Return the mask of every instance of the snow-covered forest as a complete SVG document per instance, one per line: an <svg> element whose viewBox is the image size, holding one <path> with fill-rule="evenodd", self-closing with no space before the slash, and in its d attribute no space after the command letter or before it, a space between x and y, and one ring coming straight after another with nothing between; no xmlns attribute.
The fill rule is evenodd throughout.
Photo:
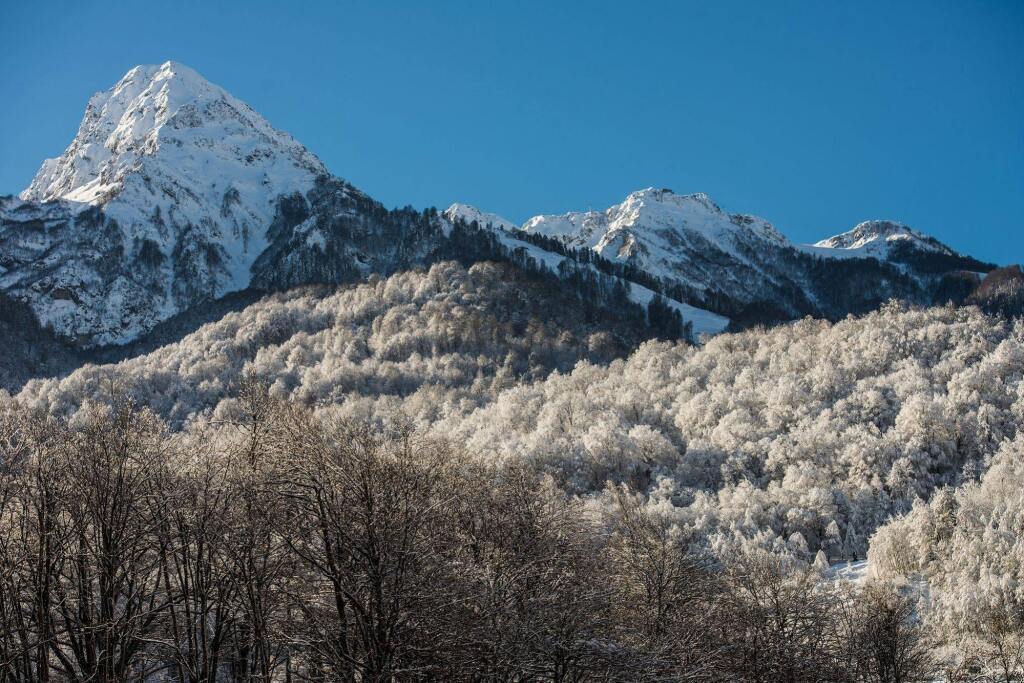
<svg viewBox="0 0 1024 683"><path fill-rule="evenodd" d="M965 307L911 308L894 302L873 313L833 323L812 319L708 339L702 346L658 340L641 307L618 306L614 317L595 301L625 297L612 280L578 280L562 287L506 265L442 263L340 289L308 288L272 295L149 354L113 365L89 365L62 379L34 380L3 402L4 467L0 505L3 526L0 657L9 680L37 680L48 667L55 680L116 680L158 671L176 680L210 680L216 671L239 680L329 679L892 681L935 679L1011 681L1024 673L1021 490L1024 454L1018 429L1024 419L1024 325ZM835 564L868 558L867 578L853 586L832 579Z"/></svg>
<svg viewBox="0 0 1024 683"><path fill-rule="evenodd" d="M248 379L221 418L173 434L155 414L118 398L107 405L88 402L67 422L7 405L0 421L6 463L0 488L0 674L5 680L364 681L423 680L681 680L704 681L906 680L930 670L929 638L914 619L911 600L888 588L823 584L823 566L806 567L763 552L741 552L719 559L689 550L687 536L665 503L652 505L626 487L609 486L599 509L563 490L554 479L526 465L495 462L398 420L376 427L320 414L270 396L263 385Z"/></svg>

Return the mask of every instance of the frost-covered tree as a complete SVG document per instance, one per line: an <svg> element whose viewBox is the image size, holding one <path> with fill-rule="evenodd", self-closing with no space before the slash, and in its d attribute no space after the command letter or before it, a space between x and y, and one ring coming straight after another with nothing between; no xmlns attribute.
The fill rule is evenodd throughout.
<svg viewBox="0 0 1024 683"><path fill-rule="evenodd" d="M927 503L919 502L910 513L883 526L872 539L870 558L875 571L883 576L918 577L927 582L931 596L926 616L944 638L958 646L966 659L976 661L1000 680L1011 680L1024 674L1024 591L1024 540L1020 531L1024 526L1024 440L1019 436L1001 447L980 482L968 482L957 490L944 489Z"/></svg>

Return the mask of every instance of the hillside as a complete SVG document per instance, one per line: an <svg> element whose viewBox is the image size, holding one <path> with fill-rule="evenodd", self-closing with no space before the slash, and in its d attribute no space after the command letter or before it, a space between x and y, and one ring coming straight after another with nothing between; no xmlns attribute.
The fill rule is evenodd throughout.
<svg viewBox="0 0 1024 683"><path fill-rule="evenodd" d="M600 498L606 481L624 483L672 506L674 518L700 547L754 546L811 562L820 548L832 559L865 556L871 534L883 522L941 486L959 484L965 470L981 471L1002 441L1017 435L1024 412L1024 329L970 308L908 309L899 305L837 323L809 320L768 330L718 336L701 347L654 341L629 352L655 331L643 327L643 310L637 307L633 318L607 318L607 306L586 306L555 283L505 266L481 264L468 269L449 263L335 291L310 289L272 295L153 352L115 365L85 366L62 380L32 380L15 398L25 406L57 416L72 416L87 399L108 401L112 387L155 411L177 429L230 412L246 376L267 385L271 396L333 415L383 423L398 413L492 461L525 464L551 475L567 492Z"/></svg>

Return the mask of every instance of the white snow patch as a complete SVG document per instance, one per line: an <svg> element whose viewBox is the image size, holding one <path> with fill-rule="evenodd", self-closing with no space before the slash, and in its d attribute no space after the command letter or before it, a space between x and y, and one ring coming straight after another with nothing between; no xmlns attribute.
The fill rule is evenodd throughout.
<svg viewBox="0 0 1024 683"><path fill-rule="evenodd" d="M867 559L852 561L838 562L831 565L826 574L826 578L833 581L845 581L857 584L864 583L869 576L869 567Z"/></svg>
<svg viewBox="0 0 1024 683"><path fill-rule="evenodd" d="M934 239L899 222L887 220L869 220L861 223L848 231L820 241L812 245L800 245L801 249L809 253L831 258L875 258L884 259L888 256L890 247L897 243L907 243L924 251L949 254L954 254L952 250Z"/></svg>
<svg viewBox="0 0 1024 683"><path fill-rule="evenodd" d="M443 216L452 222L457 218L462 218L468 225L475 221L482 229L490 225L493 227L505 230L515 230L519 227L512 222L496 214L482 211L475 207L467 204L457 203L453 203L443 212Z"/></svg>

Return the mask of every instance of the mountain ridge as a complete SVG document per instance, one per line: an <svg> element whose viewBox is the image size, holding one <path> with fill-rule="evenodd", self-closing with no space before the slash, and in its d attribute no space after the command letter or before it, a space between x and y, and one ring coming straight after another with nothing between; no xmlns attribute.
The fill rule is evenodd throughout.
<svg viewBox="0 0 1024 683"><path fill-rule="evenodd" d="M897 221L878 219L863 221L850 230L822 240L811 246L862 253L867 255L884 257L888 253L889 243L898 242L910 243L918 249L952 255L956 253L953 249L934 238Z"/></svg>
<svg viewBox="0 0 1024 683"><path fill-rule="evenodd" d="M952 286L942 279L974 262L933 239L893 221L872 221L813 245L795 245L769 222L753 215L728 213L703 192L685 195L651 187L634 192L606 210L535 216L521 226L466 204L453 204L446 212L388 209L342 179L332 176L317 156L241 102L188 67L171 61L132 69L111 88L92 96L75 137L62 155L44 162L29 187L18 197L0 198L0 291L30 306L42 324L79 347L96 347L133 341L169 318L195 306L246 289L277 290L308 283L340 283L432 262L442 254L463 258L447 246L454 221L498 229L500 250L526 253L534 267L559 270L566 258L626 281L640 304L662 294L676 310L701 320L705 332L718 332L729 317L742 324L752 315L774 321L809 315L835 317L867 309L893 296L927 304ZM856 293L849 303L837 293L844 288Z"/></svg>
<svg viewBox="0 0 1024 683"><path fill-rule="evenodd" d="M673 298L749 323L751 314L762 323L810 315L838 318L850 312L863 312L889 298L904 298L917 303L931 303L967 287L959 271L988 271L990 266L963 256L937 240L894 221L867 221L849 231L812 245L794 243L765 219L751 215L726 212L705 193L681 195L667 189L647 188L629 194L622 202L602 211L593 210L532 217L520 226L497 226L543 245L593 254L662 283L659 289ZM466 204L455 204L460 214L484 222L495 215ZM844 302L841 290L834 292L859 270L862 281L855 287L848 287L852 304Z"/></svg>

